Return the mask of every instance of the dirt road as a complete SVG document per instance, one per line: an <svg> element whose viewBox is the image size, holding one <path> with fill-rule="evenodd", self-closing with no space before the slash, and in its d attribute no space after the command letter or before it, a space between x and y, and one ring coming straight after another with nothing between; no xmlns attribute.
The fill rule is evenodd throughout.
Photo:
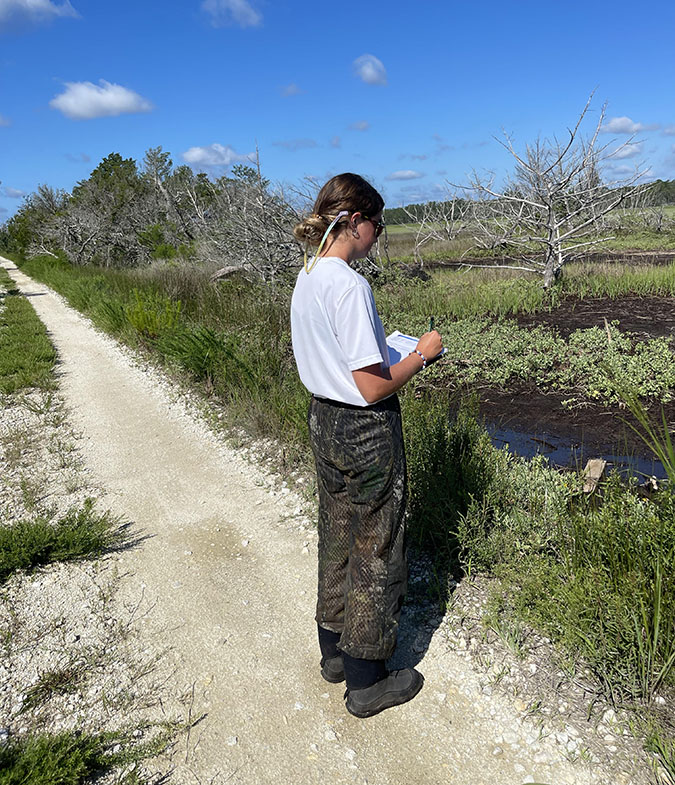
<svg viewBox="0 0 675 785"><path fill-rule="evenodd" d="M133 364L112 340L100 334L45 286L31 281L10 262L0 259L42 318L59 353L61 388L72 410L74 423L84 434L83 451L98 483L108 491L103 504L130 520L148 536L140 546L121 554L123 596L132 601L143 595L150 610L145 620L149 641L171 645L177 684L195 684L195 714L206 712L208 717L193 731L189 767L204 782L255 783L409 785L518 785L528 782L583 785L618 781L581 761L572 764L555 744L533 742L533 727L507 698L484 694L466 658L448 649L444 641L444 625L428 631L428 650L414 654L409 642L418 632L408 626L398 658L418 660L427 683L415 701L364 721L348 716L342 700L343 685L329 685L320 678L313 612L316 561L314 533L302 531L290 516L296 503L290 494L271 495L251 466L186 412L157 377Z"/></svg>

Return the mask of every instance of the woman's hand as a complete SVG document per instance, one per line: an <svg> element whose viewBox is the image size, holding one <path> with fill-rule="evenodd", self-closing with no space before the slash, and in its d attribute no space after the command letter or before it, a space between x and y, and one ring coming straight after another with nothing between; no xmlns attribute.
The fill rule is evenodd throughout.
<svg viewBox="0 0 675 785"><path fill-rule="evenodd" d="M443 348L442 340L440 334L435 330L422 335L416 347L417 350L429 361L438 356Z"/></svg>
<svg viewBox="0 0 675 785"><path fill-rule="evenodd" d="M391 367L383 369L379 363L351 372L356 385L364 399L370 404L394 393L412 378L422 368L422 360L418 354L413 352ZM438 332L434 330L422 336L417 344L417 348L429 362L439 355L443 347L441 338Z"/></svg>

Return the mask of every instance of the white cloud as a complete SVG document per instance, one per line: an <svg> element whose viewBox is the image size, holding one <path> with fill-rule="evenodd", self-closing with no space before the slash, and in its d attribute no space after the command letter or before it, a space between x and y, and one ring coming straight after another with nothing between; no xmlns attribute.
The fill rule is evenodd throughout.
<svg viewBox="0 0 675 785"><path fill-rule="evenodd" d="M330 146L333 148L340 148L341 146L341 139L340 137L336 135L330 140Z"/></svg>
<svg viewBox="0 0 675 785"><path fill-rule="evenodd" d="M101 79L100 84L96 85L90 82L67 82L65 91L50 101L50 106L58 110L71 119L91 119L101 117L117 116L123 114L149 112L154 108L149 101L130 89L121 86Z"/></svg>
<svg viewBox="0 0 675 785"><path fill-rule="evenodd" d="M353 66L355 74L364 82L371 85L387 85L387 80L386 69L381 61L373 55L369 54L365 54L353 60Z"/></svg>
<svg viewBox="0 0 675 785"><path fill-rule="evenodd" d="M254 27L262 24L262 15L252 7L252 5L246 0L203 0L201 8L211 16L211 24L215 27L229 26L233 24L243 27Z"/></svg>
<svg viewBox="0 0 675 785"><path fill-rule="evenodd" d="M233 148L228 145L224 146L218 143L214 143L207 146L195 146L182 153L182 157L187 163L196 168L223 167L239 162L250 162L255 159L255 153L243 154L238 154Z"/></svg>
<svg viewBox="0 0 675 785"><path fill-rule="evenodd" d="M417 203L435 200L440 201L448 198L448 194L447 187L440 183L426 185L422 184L407 185L402 186L396 195L397 200L399 204Z"/></svg>
<svg viewBox="0 0 675 785"><path fill-rule="evenodd" d="M657 125L647 125L635 122L629 117L624 116L612 118L601 126L600 131L602 133L632 134L644 131L656 130L659 126Z"/></svg>
<svg viewBox="0 0 675 785"><path fill-rule="evenodd" d="M638 172L637 168L628 164L611 164L606 167L607 174L611 177L617 178L617 180L635 176ZM639 182L644 181L653 175L653 169L650 167L644 170L640 170L640 175L637 180Z"/></svg>
<svg viewBox="0 0 675 785"><path fill-rule="evenodd" d="M370 123L367 121L358 121L351 124L348 129L362 132L366 131L370 129Z"/></svg>
<svg viewBox="0 0 675 785"><path fill-rule="evenodd" d="M403 153L399 155L399 160L406 160L404 159L417 160L422 161L427 159L429 155L423 154Z"/></svg>
<svg viewBox="0 0 675 785"><path fill-rule="evenodd" d="M671 135L669 136L675 135L675 125L670 125L665 128L663 132L666 135Z"/></svg>
<svg viewBox="0 0 675 785"><path fill-rule="evenodd" d="M388 175L386 179L389 180L412 180L421 178L425 176L424 174L414 170L397 170Z"/></svg>
<svg viewBox="0 0 675 785"><path fill-rule="evenodd" d="M642 153L643 143L627 143L620 146L607 157L618 160L632 158Z"/></svg>
<svg viewBox="0 0 675 785"><path fill-rule="evenodd" d="M281 93L282 97L291 97L302 93L303 92L296 83L291 83L286 85L281 88Z"/></svg>
<svg viewBox="0 0 675 785"><path fill-rule="evenodd" d="M70 153L65 154L66 159L74 163L87 163L91 161L90 156L84 153L80 153L75 155Z"/></svg>
<svg viewBox="0 0 675 785"><path fill-rule="evenodd" d="M0 127L7 127L11 124L9 119L6 117L2 115L0 115Z"/></svg>
<svg viewBox="0 0 675 785"><path fill-rule="evenodd" d="M17 199L21 198L26 195L23 191L7 186L3 187L3 192L6 197Z"/></svg>
<svg viewBox="0 0 675 785"><path fill-rule="evenodd" d="M58 5L50 0L0 0L0 29L17 25L46 22L57 17L66 17L77 18L80 16L68 0Z"/></svg>
<svg viewBox="0 0 675 785"><path fill-rule="evenodd" d="M9 212L7 208L0 206L0 214L6 214Z"/></svg>
<svg viewBox="0 0 675 785"><path fill-rule="evenodd" d="M286 148L290 151L294 152L301 149L307 149L314 148L318 146L315 140L307 138L301 138L297 139L294 139L278 141L273 142L273 145Z"/></svg>

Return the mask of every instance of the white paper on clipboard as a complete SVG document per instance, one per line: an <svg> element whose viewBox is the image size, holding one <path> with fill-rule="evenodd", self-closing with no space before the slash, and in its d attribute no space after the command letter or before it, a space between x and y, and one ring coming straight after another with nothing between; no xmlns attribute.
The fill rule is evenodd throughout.
<svg viewBox="0 0 675 785"><path fill-rule="evenodd" d="M386 340L389 351L389 357L390 365L394 365L415 350L420 338L401 333L397 330L387 336ZM447 351L444 347L440 354L433 358L429 358L434 360L441 356Z"/></svg>

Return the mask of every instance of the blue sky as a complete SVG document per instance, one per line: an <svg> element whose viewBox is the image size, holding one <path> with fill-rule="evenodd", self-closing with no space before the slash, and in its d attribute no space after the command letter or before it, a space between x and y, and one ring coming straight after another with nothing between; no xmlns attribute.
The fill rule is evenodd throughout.
<svg viewBox="0 0 675 785"><path fill-rule="evenodd" d="M8 217L40 182L69 190L112 151L141 162L145 149L161 145L174 160L218 175L259 148L262 171L269 179L292 185L308 175L322 180L342 170L363 173L382 191L389 206L438 196L447 181L463 183L471 169L509 171L509 157L494 138L507 130L520 148L538 136L562 135L579 114L592 90L596 92L585 127L590 133L607 103L603 140L617 147L633 136L634 146L623 148L613 164L617 175L643 162L651 178L675 179L675 4L670 0L638 3L570 0L566 3L488 0L473 5L448 2L274 3L269 0L187 0L171 3L154 0L0 0L0 222Z"/></svg>

